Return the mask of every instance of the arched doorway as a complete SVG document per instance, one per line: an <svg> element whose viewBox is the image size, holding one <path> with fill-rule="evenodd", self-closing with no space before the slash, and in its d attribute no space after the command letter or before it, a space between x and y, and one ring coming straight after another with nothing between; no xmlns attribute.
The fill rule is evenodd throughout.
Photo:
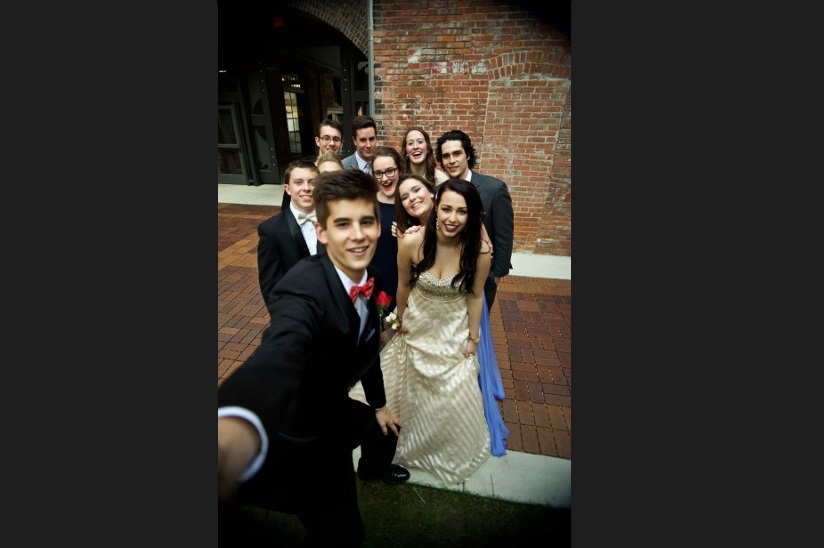
<svg viewBox="0 0 824 548"><path fill-rule="evenodd" d="M218 123L218 182L236 184L280 184L283 172L289 161L301 157L315 157L314 130L323 118L336 118L344 127L344 156L353 151L349 123L358 108L368 104L368 81L365 56L338 30L314 17L295 9L279 6L272 2L261 5L225 1L218 4Z"/></svg>

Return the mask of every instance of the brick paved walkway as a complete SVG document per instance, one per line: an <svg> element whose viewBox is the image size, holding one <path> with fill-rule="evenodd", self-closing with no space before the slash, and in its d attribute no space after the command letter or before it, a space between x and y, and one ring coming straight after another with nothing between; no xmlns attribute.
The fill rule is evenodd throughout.
<svg viewBox="0 0 824 548"><path fill-rule="evenodd" d="M503 279L490 313L491 328L506 397L501 403L502 415L510 431L507 448L514 451L571 459L571 281L509 275ZM257 224L279 211L280 207L218 203L218 385L259 346L261 333L268 324L268 313L261 297L257 276Z"/></svg>

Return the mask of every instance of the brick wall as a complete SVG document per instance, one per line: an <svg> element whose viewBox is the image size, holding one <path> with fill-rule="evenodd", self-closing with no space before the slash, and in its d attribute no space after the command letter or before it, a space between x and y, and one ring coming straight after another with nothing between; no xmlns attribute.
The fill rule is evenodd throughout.
<svg viewBox="0 0 824 548"><path fill-rule="evenodd" d="M475 170L503 179L509 187L516 215L514 251L520 252L571 256L571 44L568 37L524 9L500 0L440 0L411 3L398 0L374 0L373 24L374 28L375 110L379 142L402 150L401 139L407 126L419 125L428 130L433 142L445 131L456 128L465 131L472 139L477 155ZM332 3L320 0L286 2L320 18L342 31L366 55L368 51L366 0L351 0Z"/></svg>

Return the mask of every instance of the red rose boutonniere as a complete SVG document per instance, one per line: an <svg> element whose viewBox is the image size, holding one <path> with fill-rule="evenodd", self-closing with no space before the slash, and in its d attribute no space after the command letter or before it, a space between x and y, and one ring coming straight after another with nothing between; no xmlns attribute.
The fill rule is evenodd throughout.
<svg viewBox="0 0 824 548"><path fill-rule="evenodd" d="M386 314L386 311L390 304L392 299L384 291L380 291L376 298L377 303L379 311L380 327L380 331L384 331L384 318Z"/></svg>

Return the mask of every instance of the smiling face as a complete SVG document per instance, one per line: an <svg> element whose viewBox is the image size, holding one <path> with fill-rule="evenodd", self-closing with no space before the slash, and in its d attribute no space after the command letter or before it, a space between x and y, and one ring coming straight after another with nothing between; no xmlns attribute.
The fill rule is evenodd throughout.
<svg viewBox="0 0 824 548"><path fill-rule="evenodd" d="M447 140L441 144L441 155L442 157L441 164L444 169L451 178L466 179L468 168L468 158L460 140Z"/></svg>
<svg viewBox="0 0 824 548"><path fill-rule="evenodd" d="M304 213L308 213L314 210L313 193L315 181L319 173L316 169L298 167L291 170L289 177L289 182L284 185L285 192L290 196L291 202L297 210Z"/></svg>
<svg viewBox="0 0 824 548"><path fill-rule="evenodd" d="M410 162L415 165L422 165L426 160L428 152L428 144L421 132L417 130L412 130L407 135L405 142L405 152Z"/></svg>
<svg viewBox="0 0 824 548"><path fill-rule="evenodd" d="M437 209L438 232L445 237L450 238L457 237L466 226L468 218L468 210L466 199L460 194L451 190L446 190L442 193Z"/></svg>
<svg viewBox="0 0 824 548"><path fill-rule="evenodd" d="M355 135L352 138L357 150L358 155L363 159L367 161L372 161L372 153L377 145L375 128L371 127L365 127L357 130Z"/></svg>
<svg viewBox="0 0 824 548"><path fill-rule="evenodd" d="M394 203L394 196L398 180L400 176L400 170L394 159L390 156L378 156L373 158L372 165L372 170L380 189L380 193L383 195L385 203Z"/></svg>
<svg viewBox="0 0 824 548"><path fill-rule="evenodd" d="M325 229L320 223L316 223L316 233L319 241L325 244L327 254L334 264L354 282L359 283L376 250L376 244L381 231L380 223L376 215L373 200L359 199L352 200L342 199L328 202L328 215Z"/></svg>
<svg viewBox="0 0 824 548"><path fill-rule="evenodd" d="M315 136L315 142L322 153L327 152L338 156L342 145L342 136L340 131L333 127L329 126L323 126L320 130L320 136Z"/></svg>
<svg viewBox="0 0 824 548"><path fill-rule="evenodd" d="M425 225L433 208L434 204L432 195L425 185L419 180L413 177L406 179L399 185L397 190L402 205L409 215L420 220L421 224Z"/></svg>

